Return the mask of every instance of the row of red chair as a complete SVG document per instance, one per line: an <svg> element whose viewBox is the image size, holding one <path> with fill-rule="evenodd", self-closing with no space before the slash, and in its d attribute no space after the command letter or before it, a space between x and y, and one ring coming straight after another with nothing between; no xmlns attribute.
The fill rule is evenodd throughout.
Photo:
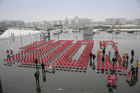
<svg viewBox="0 0 140 93"><path fill-rule="evenodd" d="M92 49L93 45L94 42L90 41L86 41L88 42L87 45L79 58L77 64L79 63L81 63L79 65L81 66L79 67L84 67L85 70L87 68L88 58L89 60L89 55ZM83 65L83 63L84 63L84 64Z"/></svg>
<svg viewBox="0 0 140 93"><path fill-rule="evenodd" d="M47 51L51 48L55 46L61 42L62 41L57 41L47 46L46 47L34 52L30 53L30 55L24 57L23 59L17 61L19 62L30 63L34 63L34 59L38 57L39 60L41 58L39 56L43 53ZM51 42L51 41L50 40L50 42ZM30 60L29 61L29 59L30 59ZM40 62L39 63L40 65Z"/></svg>
<svg viewBox="0 0 140 93"><path fill-rule="evenodd" d="M73 42L73 40L65 40L65 43L64 43L60 46L55 49L49 53L43 56L42 58L45 59L45 63L47 61L49 61L50 63L51 59L55 59L58 54L61 54L59 53ZM63 40L63 42L64 42L64 41ZM42 61L43 61L43 60L42 59Z"/></svg>
<svg viewBox="0 0 140 93"><path fill-rule="evenodd" d="M27 61L29 57L28 56L26 57L25 55L27 55L27 52L26 51L24 51L24 54L23 51L17 53L19 53L13 54L12 59L10 55L8 59L4 59L4 61L13 61L13 60L21 58L22 57L25 56L24 61L27 58ZM39 52L38 53L35 51L36 56L39 55ZM18 62L22 62L23 61L23 58L22 61L21 60L18 60ZM53 40L50 41L46 43L52 42ZM34 56L34 52L33 52L33 56ZM31 55L30 56L31 56ZM31 58L31 57L30 57Z"/></svg>
<svg viewBox="0 0 140 93"><path fill-rule="evenodd" d="M109 68L108 64L109 62L109 58L107 54L106 55L106 60L105 64L106 66L106 70L110 69Z"/></svg>
<svg viewBox="0 0 140 93"><path fill-rule="evenodd" d="M36 41L32 43L20 48L21 49L27 49L35 45L38 45L46 41L44 40L40 40L42 41Z"/></svg>
<svg viewBox="0 0 140 93"><path fill-rule="evenodd" d="M68 68L66 67L73 68L83 68L81 69L86 68L87 65L90 52L91 48L92 50L93 41L90 45L92 46L89 46L89 43L92 41L83 41L85 40L81 41L78 41L70 48L60 57L52 64L54 68L55 67L64 67ZM82 58L81 62L79 59L77 62L76 59L72 60L73 59L68 59L75 51L82 43L83 42L85 42L83 43L87 42L87 44L83 52L79 58L80 59Z"/></svg>
<svg viewBox="0 0 140 93"><path fill-rule="evenodd" d="M112 78L110 74L107 75L108 84L112 85L116 80L117 82L118 76L117 75L113 77Z"/></svg>
<svg viewBox="0 0 140 93"><path fill-rule="evenodd" d="M54 50L48 54L47 53L48 59L49 60L54 56L55 56L61 51L68 46L74 41L72 40L70 41L68 41L63 44L59 47L58 47Z"/></svg>
<svg viewBox="0 0 140 93"><path fill-rule="evenodd" d="M47 42L46 41L38 45L35 45L26 49L27 50L23 50L26 51L28 53L33 51L36 50L37 50L44 47L48 44L53 42L55 40L51 40Z"/></svg>
<svg viewBox="0 0 140 93"><path fill-rule="evenodd" d="M15 59L22 57L22 56L28 54L26 53L30 51L25 50L24 52L22 51L15 54L14 53L11 60L11 56L7 59L5 60L8 61L13 61ZM50 42L46 42L49 43L53 41L48 41Z"/></svg>
<svg viewBox="0 0 140 93"><path fill-rule="evenodd" d="M52 65L53 67L57 66L55 67L59 67L59 63L61 67L61 64L64 64L64 67L66 63L67 65L68 67L68 65L72 60L73 59L69 60L69 58L80 45L81 45L82 41L77 41L76 43L72 45L69 49L58 58Z"/></svg>
<svg viewBox="0 0 140 93"><path fill-rule="evenodd" d="M37 53L39 55L46 52L52 48L56 46L61 43L60 39L59 41L57 41L45 47L38 50Z"/></svg>
<svg viewBox="0 0 140 93"><path fill-rule="evenodd" d="M16 59L18 59L26 55L27 55L27 50L23 51L25 52L22 51L15 54L13 54L12 58L10 55L9 58L3 60L6 61L12 61ZM45 43L49 43L53 41L52 39L51 41Z"/></svg>

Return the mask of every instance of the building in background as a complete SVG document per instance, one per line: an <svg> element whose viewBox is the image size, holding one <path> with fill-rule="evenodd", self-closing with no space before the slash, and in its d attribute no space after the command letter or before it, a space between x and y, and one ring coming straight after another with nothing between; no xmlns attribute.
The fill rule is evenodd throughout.
<svg viewBox="0 0 140 93"><path fill-rule="evenodd" d="M58 23L59 25L63 25L63 20L59 20Z"/></svg>
<svg viewBox="0 0 140 93"><path fill-rule="evenodd" d="M53 23L53 25L58 25L58 24L57 20L54 20Z"/></svg>
<svg viewBox="0 0 140 93"><path fill-rule="evenodd" d="M109 25L125 25L126 23L126 18L109 18L107 19L106 20L106 24Z"/></svg>
<svg viewBox="0 0 140 93"><path fill-rule="evenodd" d="M69 25L69 19L67 18L65 18L65 22L64 23L65 25Z"/></svg>
<svg viewBox="0 0 140 93"><path fill-rule="evenodd" d="M125 25L129 26L130 25L140 25L140 18L135 19L131 20L127 20L126 18L109 18L104 21L95 21L95 19L83 18L81 18L77 16L75 16L75 17L71 19L67 18L59 20L45 21L38 21L28 22L24 23L24 21L16 20L4 20L0 21L0 28L9 28L11 27L20 28L18 27L22 28L41 29L43 30L46 29L44 30L49 29L55 29L59 28L60 30L60 28L64 29L62 28L67 29L77 29L87 27L93 27L91 28L107 25L107 26L110 25L108 26L112 25L116 25L117 26L122 25L126 26Z"/></svg>
<svg viewBox="0 0 140 93"><path fill-rule="evenodd" d="M91 19L86 18L83 18L79 19L78 23L79 27L83 28L84 27L89 27L91 23Z"/></svg>
<svg viewBox="0 0 140 93"><path fill-rule="evenodd" d="M76 23L74 19L71 19L71 23L70 21L71 25L75 25Z"/></svg>
<svg viewBox="0 0 140 93"><path fill-rule="evenodd" d="M83 40L93 40L93 33L92 28L88 27L84 27L83 32Z"/></svg>
<svg viewBox="0 0 140 93"><path fill-rule="evenodd" d="M77 16L75 16L74 19L75 24L78 24L79 22L79 17Z"/></svg>
<svg viewBox="0 0 140 93"><path fill-rule="evenodd" d="M16 20L2 20L0 23L0 27L24 27L25 25L24 21Z"/></svg>
<svg viewBox="0 0 140 93"><path fill-rule="evenodd" d="M138 18L134 20L135 25L140 25L140 18Z"/></svg>

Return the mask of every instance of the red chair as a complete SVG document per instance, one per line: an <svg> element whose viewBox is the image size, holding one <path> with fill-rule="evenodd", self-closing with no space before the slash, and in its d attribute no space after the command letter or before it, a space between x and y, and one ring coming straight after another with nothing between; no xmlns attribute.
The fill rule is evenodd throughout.
<svg viewBox="0 0 140 93"><path fill-rule="evenodd" d="M109 73L107 76L108 81L109 80L111 80L111 75Z"/></svg>
<svg viewBox="0 0 140 93"><path fill-rule="evenodd" d="M115 64L115 70L118 70L117 64Z"/></svg>
<svg viewBox="0 0 140 93"><path fill-rule="evenodd" d="M114 79L112 80L117 80L118 78L118 76L116 76L112 78Z"/></svg>
<svg viewBox="0 0 140 93"><path fill-rule="evenodd" d="M127 69L127 67L124 67L125 72Z"/></svg>
<svg viewBox="0 0 140 93"><path fill-rule="evenodd" d="M132 76L131 75L131 72L129 72L125 75L128 77Z"/></svg>

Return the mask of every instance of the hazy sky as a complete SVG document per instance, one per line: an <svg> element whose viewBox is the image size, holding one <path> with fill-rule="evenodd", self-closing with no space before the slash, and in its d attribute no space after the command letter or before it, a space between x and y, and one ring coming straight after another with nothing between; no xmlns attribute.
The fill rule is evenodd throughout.
<svg viewBox="0 0 140 93"><path fill-rule="evenodd" d="M140 0L0 0L0 20L19 20L30 21L34 21L51 20L64 19L65 17L72 18L75 16L84 17L94 19L98 21L100 20L104 20L106 18L113 18L120 17L124 18L124 17L129 19L140 18Z"/></svg>

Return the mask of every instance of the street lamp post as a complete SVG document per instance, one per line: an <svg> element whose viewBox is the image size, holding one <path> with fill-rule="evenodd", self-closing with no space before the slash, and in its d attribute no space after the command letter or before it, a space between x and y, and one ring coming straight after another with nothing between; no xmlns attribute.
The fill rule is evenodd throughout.
<svg viewBox="0 0 140 93"><path fill-rule="evenodd" d="M112 31L112 42L113 40L113 29Z"/></svg>
<svg viewBox="0 0 140 93"><path fill-rule="evenodd" d="M11 49L11 34L9 29L9 37L10 47Z"/></svg>
<svg viewBox="0 0 140 93"><path fill-rule="evenodd" d="M112 25L112 42L113 40L113 35L114 29L114 25Z"/></svg>
<svg viewBox="0 0 140 93"><path fill-rule="evenodd" d="M19 28L20 34L20 38L21 46L22 48L22 42L21 33L20 26Z"/></svg>

